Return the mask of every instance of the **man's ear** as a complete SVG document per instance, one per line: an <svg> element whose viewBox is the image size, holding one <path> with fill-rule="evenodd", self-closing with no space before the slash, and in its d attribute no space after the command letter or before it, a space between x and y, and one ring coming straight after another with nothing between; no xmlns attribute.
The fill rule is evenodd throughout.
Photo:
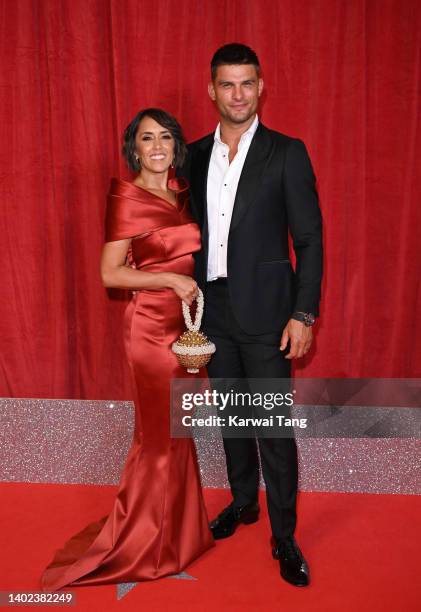
<svg viewBox="0 0 421 612"><path fill-rule="evenodd" d="M264 88L264 83L263 79L259 78L258 85L258 94L260 98L260 94L261 95Z"/></svg>
<svg viewBox="0 0 421 612"><path fill-rule="evenodd" d="M210 97L214 102L216 98L215 94L215 90L214 85L212 81L211 80L208 84L208 93Z"/></svg>

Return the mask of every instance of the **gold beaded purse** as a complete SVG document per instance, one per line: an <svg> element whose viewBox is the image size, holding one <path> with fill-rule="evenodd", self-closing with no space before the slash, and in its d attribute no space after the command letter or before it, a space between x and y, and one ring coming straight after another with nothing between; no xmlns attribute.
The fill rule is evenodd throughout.
<svg viewBox="0 0 421 612"><path fill-rule="evenodd" d="M180 365L186 368L188 373L198 373L200 368L205 366L209 362L212 355L216 350L215 344L208 339L206 335L199 331L202 319L204 307L204 301L203 292L199 289L197 300L197 306L194 323L192 320L189 306L182 301L182 307L183 315L187 330L181 335L177 341L172 344L172 349L175 354Z"/></svg>

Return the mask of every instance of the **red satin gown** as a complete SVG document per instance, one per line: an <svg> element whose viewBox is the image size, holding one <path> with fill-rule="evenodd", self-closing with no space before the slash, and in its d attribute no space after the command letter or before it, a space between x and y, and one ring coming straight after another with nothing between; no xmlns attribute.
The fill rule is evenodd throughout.
<svg viewBox="0 0 421 612"><path fill-rule="evenodd" d="M53 591L65 586L84 586L150 580L179 573L214 544L208 525L208 519L202 496L199 472L193 440L170 438L170 379L192 376L179 366L170 346L185 329L179 297L170 289L138 291L126 309L124 324L125 347L134 382L135 396L135 422L133 439L123 471L116 499L110 514L99 521L91 524L67 541L63 549L58 551L42 575L41 583L44 591ZM168 186L176 191L177 205L173 205L141 188L122 180L112 179L108 201L106 241L132 238L129 262L138 269L151 272L169 271L191 276L193 272L193 253L201 248L199 230L188 212L187 183L181 179L171 179Z"/></svg>

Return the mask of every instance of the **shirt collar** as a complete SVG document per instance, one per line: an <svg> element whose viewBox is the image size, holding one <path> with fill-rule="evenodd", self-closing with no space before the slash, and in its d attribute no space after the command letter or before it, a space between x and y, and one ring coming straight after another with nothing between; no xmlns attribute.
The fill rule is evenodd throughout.
<svg viewBox="0 0 421 612"><path fill-rule="evenodd" d="M257 113L253 122L250 126L247 131L243 133L240 139L239 148L246 139L251 140L253 137L257 129L259 121ZM221 145L228 146L222 142L220 135L220 124L219 122L215 131L214 138L216 143Z"/></svg>

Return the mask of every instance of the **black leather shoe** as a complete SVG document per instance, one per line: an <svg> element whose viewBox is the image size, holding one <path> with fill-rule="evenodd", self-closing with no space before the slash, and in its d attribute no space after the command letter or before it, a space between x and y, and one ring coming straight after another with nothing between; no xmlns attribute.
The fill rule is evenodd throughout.
<svg viewBox="0 0 421 612"><path fill-rule="evenodd" d="M279 541L278 541L272 552L273 558L279 560L280 566L280 574L286 581L295 586L306 586L310 583L309 569L308 565L301 552L294 538L292 536Z"/></svg>
<svg viewBox="0 0 421 612"><path fill-rule="evenodd" d="M239 524L250 524L254 523L258 520L259 512L259 507L257 502L254 502L241 507L235 508L232 503L220 513L209 525L215 539L222 539L232 536L235 532Z"/></svg>

